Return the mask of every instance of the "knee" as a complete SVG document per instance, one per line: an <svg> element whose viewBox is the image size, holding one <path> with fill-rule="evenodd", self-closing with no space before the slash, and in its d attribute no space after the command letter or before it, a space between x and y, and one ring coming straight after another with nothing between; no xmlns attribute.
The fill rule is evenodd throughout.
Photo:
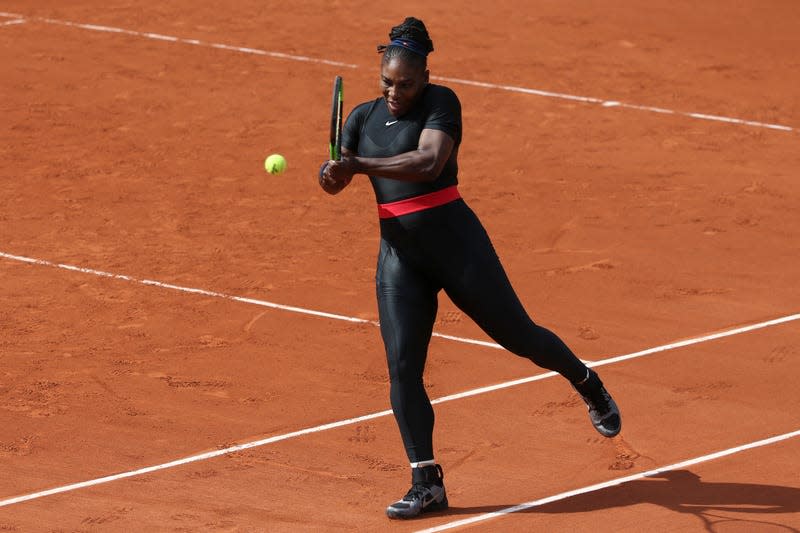
<svg viewBox="0 0 800 533"><path fill-rule="evenodd" d="M392 383L399 384L408 384L421 383L422 381L424 368L415 362L416 358L400 354L393 357L389 357L389 376Z"/></svg>

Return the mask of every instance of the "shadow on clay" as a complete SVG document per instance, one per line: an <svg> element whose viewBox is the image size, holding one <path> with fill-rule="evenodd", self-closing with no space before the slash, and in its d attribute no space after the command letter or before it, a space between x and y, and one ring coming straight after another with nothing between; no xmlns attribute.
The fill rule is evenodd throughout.
<svg viewBox="0 0 800 533"><path fill-rule="evenodd" d="M564 514L588 512L644 504L658 505L673 512L697 516L708 533L717 531L722 524L759 530L780 531L800 533L793 525L758 519L758 514L795 514L800 513L800 488L748 483L703 482L699 476L688 470L679 470L629 482L617 486L568 498L560 501L526 509L518 513L539 514ZM431 518L438 516L474 515L500 511L517 504L465 507L459 507L451 505L450 509L442 513L430 514ZM713 513L725 513L724 517Z"/></svg>

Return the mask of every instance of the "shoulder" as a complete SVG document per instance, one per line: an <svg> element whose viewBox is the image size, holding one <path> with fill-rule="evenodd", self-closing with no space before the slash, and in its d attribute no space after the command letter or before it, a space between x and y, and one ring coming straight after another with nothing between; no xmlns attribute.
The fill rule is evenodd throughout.
<svg viewBox="0 0 800 533"><path fill-rule="evenodd" d="M423 98L423 105L429 116L438 117L446 116L460 122L461 112L461 104L455 92L448 87L433 84L429 84L425 90L425 94Z"/></svg>
<svg viewBox="0 0 800 533"><path fill-rule="evenodd" d="M438 103L441 102L460 105L460 102L457 95L451 88L441 85L433 84L429 84L426 90L426 99L432 102Z"/></svg>
<svg viewBox="0 0 800 533"><path fill-rule="evenodd" d="M347 122L356 122L361 123L365 122L375 109L377 104L382 100L379 98L374 100L364 102L355 106L349 114Z"/></svg>
<svg viewBox="0 0 800 533"><path fill-rule="evenodd" d="M354 107L350 113L351 116L356 117L362 117L368 114L372 108L375 104L375 101L369 101L358 104Z"/></svg>

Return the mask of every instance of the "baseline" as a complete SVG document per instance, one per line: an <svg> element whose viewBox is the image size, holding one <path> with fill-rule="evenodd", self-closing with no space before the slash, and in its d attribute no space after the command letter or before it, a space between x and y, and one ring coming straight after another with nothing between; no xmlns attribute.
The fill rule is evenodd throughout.
<svg viewBox="0 0 800 533"><path fill-rule="evenodd" d="M581 102L589 104L598 104L605 108L612 108L616 107L660 114L683 116L696 119L757 127L789 132L797 131L797 128L781 125L709 114L679 111L644 105L630 104L614 100L607 100L599 98L566 94L535 89L454 78L437 76L431 76L431 79L464 85L503 90L506 91Z"/></svg>
<svg viewBox="0 0 800 533"><path fill-rule="evenodd" d="M49 24L59 25L95 31L128 35L158 40L233 51L250 54L266 56L282 59L323 64L354 69L359 67L358 65L324 59L265 50L204 41L148 32L143 32L108 26L80 23L47 18L33 17L32 20ZM0 12L0 16L11 17L22 19L22 15Z"/></svg>
<svg viewBox="0 0 800 533"><path fill-rule="evenodd" d="M26 20L24 19L13 19L8 21L2 22L0 22L0 27L5 26L9 26L13 25L22 24L26 22Z"/></svg>
<svg viewBox="0 0 800 533"><path fill-rule="evenodd" d="M431 76L431 79L469 86L480 87L566 100L577 101L589 104L598 104L605 108L621 108L661 114L682 116L695 119L790 132L800 131L797 127L703 113L679 111L644 105L630 104L619 101L585 96L580 96L528 88L448 77ZM143 32L114 27L53 19L35 17L30 19L45 23L78 28L88 30L129 35L156 40L181 43L290 60L317 63L354 69L360 69L359 65L323 59L218 43L214 43L149 32ZM0 16L23 18L23 15L0 12Z"/></svg>
<svg viewBox="0 0 800 533"><path fill-rule="evenodd" d="M653 476L666 472L680 469L732 455L748 450L773 444L800 436L800 430L790 432L690 459L680 462L624 477L611 480L532 501L470 518L447 523L439 526L417 531L416 533L434 533L448 530L500 517L509 514L525 510L588 493L620 485L647 477Z"/></svg>

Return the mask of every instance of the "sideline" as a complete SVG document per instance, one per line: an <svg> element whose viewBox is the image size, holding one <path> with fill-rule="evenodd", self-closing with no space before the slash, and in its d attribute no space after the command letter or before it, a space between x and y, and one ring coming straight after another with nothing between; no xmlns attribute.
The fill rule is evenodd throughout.
<svg viewBox="0 0 800 533"><path fill-rule="evenodd" d="M253 305L300 314L375 326L379 326L379 322L360 318L322 311L293 306L257 299L225 294L213 291L176 285L147 279L141 279L121 274L116 274L99 270L54 262L6 253L0 251L0 259L6 259L36 265L56 268L144 285L151 286L204 296L225 299ZM442 334L433 332L433 336L448 340L498 349L504 349L498 344L491 342Z"/></svg>
<svg viewBox="0 0 800 533"><path fill-rule="evenodd" d="M204 296L218 298L305 315L370 325L379 326L379 322L333 313L277 303L263 300L226 294L198 288L186 287L148 279L140 279L125 275L112 273L94 269L11 254L0 251L0 258L29 264L56 268L144 285ZM599 366L633 358L713 340L800 319L800 313L712 333L647 349L642 351L592 363L583 361L591 366ZM439 333L434 331L432 336L447 340L497 349L505 349L497 343ZM514 385L529 382L521 380L513 383Z"/></svg>
<svg viewBox="0 0 800 533"><path fill-rule="evenodd" d="M299 430L209 452L191 456L160 464L19 496L0 500L0 507L24 502L52 495L76 490L213 458L243 450L349 425L373 419L391 415L392 410L384 410L374 413ZM192 293L207 296L219 297L247 303L329 318L354 322L373 323L362 319L282 305L253 299L230 296L215 292L189 288L148 280L140 280L127 276L13 255L0 252L0 257L27 263L61 268L74 271ZM686 346L778 325L800 319L800 313L775 319L651 348L630 354L622 355L588 363L590 367L611 364ZM549 378L558 375L552 371L546 373L475 389L431 400L434 405ZM510 509L518 510L518 506ZM450 339L456 338L445 336Z"/></svg>

